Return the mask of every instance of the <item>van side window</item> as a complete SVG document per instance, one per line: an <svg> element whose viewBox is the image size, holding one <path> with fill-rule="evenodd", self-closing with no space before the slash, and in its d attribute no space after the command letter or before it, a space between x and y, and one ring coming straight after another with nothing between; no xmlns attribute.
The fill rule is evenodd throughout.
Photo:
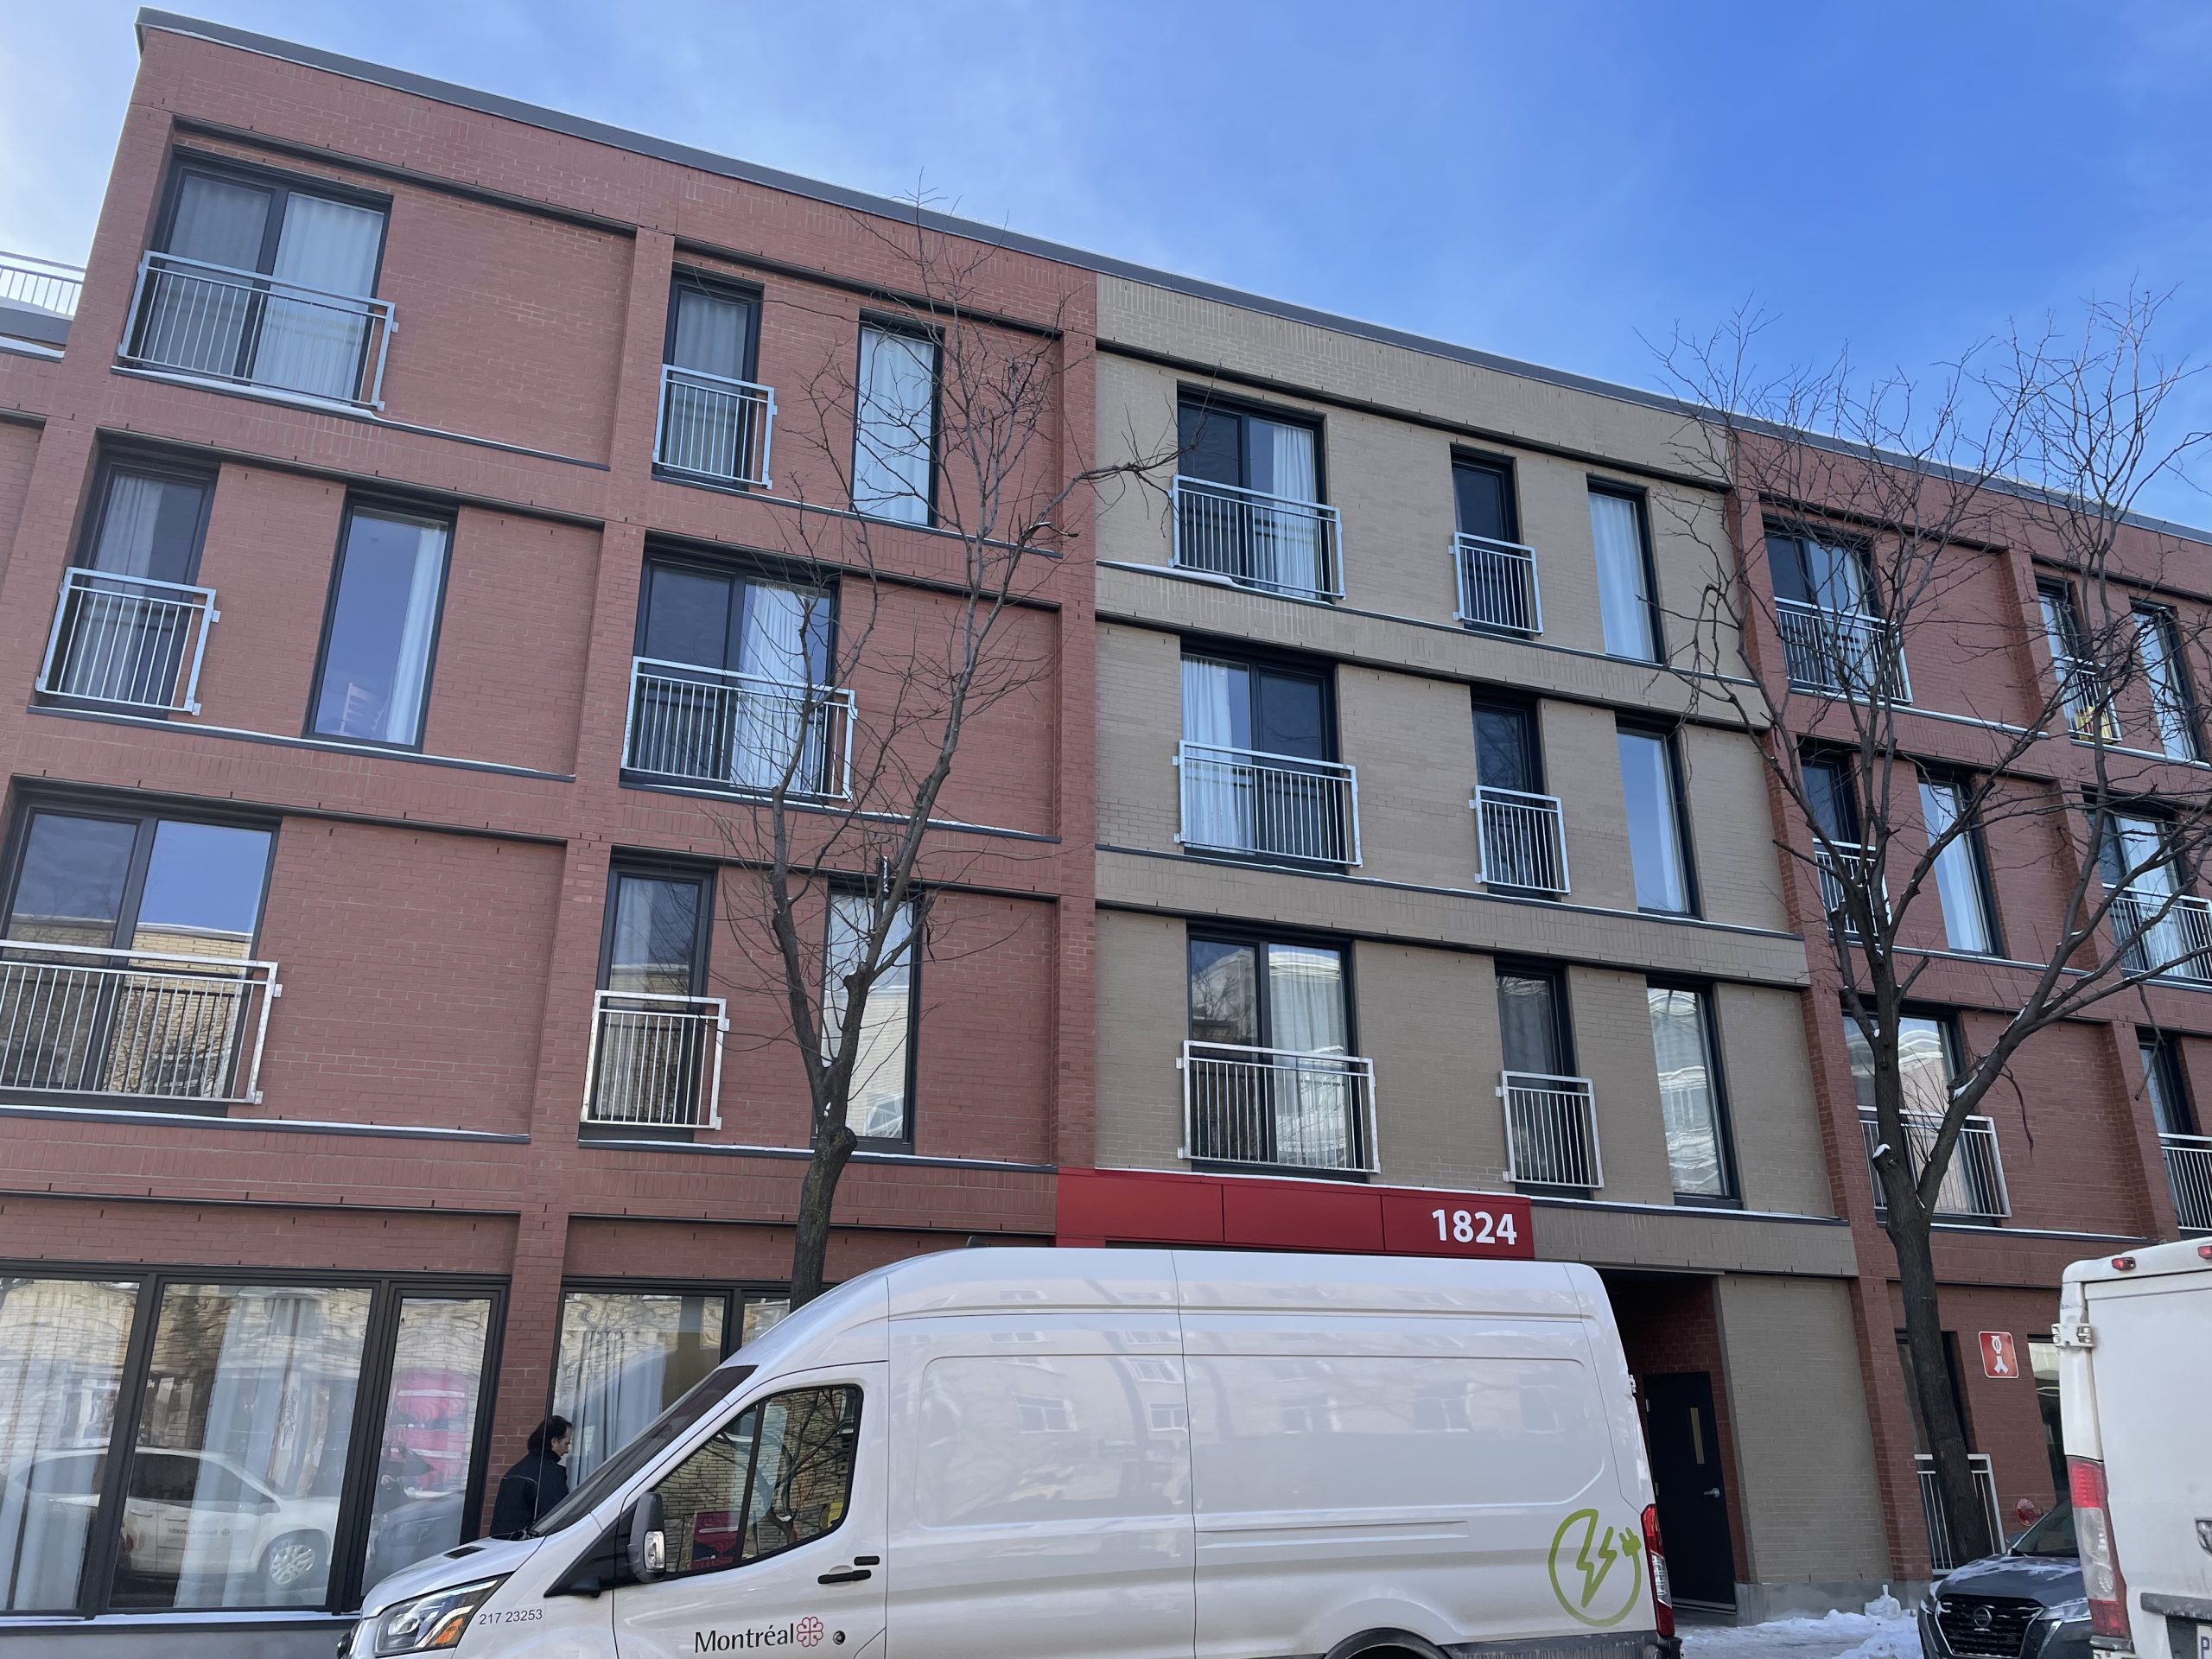
<svg viewBox="0 0 2212 1659"><path fill-rule="evenodd" d="M791 1390L749 1408L717 1433L659 1484L668 1541L667 1571L671 1576L712 1572L745 1565L830 1533L842 1522L849 1505L861 1401L860 1389L849 1386Z"/></svg>

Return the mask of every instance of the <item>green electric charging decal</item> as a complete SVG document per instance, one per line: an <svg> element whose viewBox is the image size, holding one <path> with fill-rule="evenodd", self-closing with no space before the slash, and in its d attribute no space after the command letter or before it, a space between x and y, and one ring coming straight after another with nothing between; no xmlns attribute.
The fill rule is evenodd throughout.
<svg viewBox="0 0 2212 1659"><path fill-rule="evenodd" d="M1570 1512L1554 1534L1549 1554L1549 1575L1554 1595L1566 1611L1580 1623L1602 1629L1621 1623L1639 1603L1643 1576L1639 1558L1642 1541L1631 1529L1605 1525L1594 1508Z"/></svg>

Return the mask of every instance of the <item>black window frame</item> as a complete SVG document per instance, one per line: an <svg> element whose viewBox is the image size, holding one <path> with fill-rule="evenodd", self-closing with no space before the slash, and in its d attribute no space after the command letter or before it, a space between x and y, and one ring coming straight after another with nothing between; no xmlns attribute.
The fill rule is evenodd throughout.
<svg viewBox="0 0 2212 1659"><path fill-rule="evenodd" d="M913 889L904 902L911 912L907 953L908 1000L905 1063L905 1134L899 1137L855 1136L855 1146L861 1150L911 1154L916 1146L918 1116L918 1065L922 1005L922 966L930 908L927 889ZM868 897L864 883L848 880L827 884L823 920L823 1008L827 1007L836 900L842 897Z"/></svg>
<svg viewBox="0 0 2212 1659"><path fill-rule="evenodd" d="M1880 620L1884 614L1873 580L1872 547L1863 537L1796 520L1762 520L1761 535L1766 549L1769 584L1776 598L1808 605L1833 614L1859 614ZM1850 555L1859 565L1860 609L1853 613L1839 613L1814 596L1807 546L1813 543ZM1777 568L1774 543L1790 542L1796 550L1792 556L1799 593L1784 594L1775 574Z"/></svg>
<svg viewBox="0 0 2212 1659"><path fill-rule="evenodd" d="M27 1278L136 1282L137 1297L105 1446L102 1486L89 1528L74 1605L54 1611L86 1618L124 1617L157 1629L162 1620L200 1621L227 1609L111 1609L127 1482L137 1453L156 1324L167 1289L175 1285L236 1285L316 1289L368 1289L371 1298L331 1551L326 1595L321 1605L276 1606L264 1611L305 1616L345 1613L360 1605L385 1414L389 1410L400 1308L408 1299L488 1299L490 1305L467 1477L464 1484L460 1543L481 1536L478 1524L489 1490L489 1460L510 1299L507 1277L462 1273L345 1272L328 1269L10 1260L0 1262L0 1273Z"/></svg>
<svg viewBox="0 0 2212 1659"><path fill-rule="evenodd" d="M1838 846L1864 847L1865 819L1859 803L1856 767L1852 760L1827 748L1808 745L1799 753L1799 777L1802 784L1809 770L1817 766L1832 776L1839 786L1830 791L1827 798L1840 807L1839 819L1848 819L1833 827L1819 826ZM1812 791L1805 790L1808 817L1818 817L1812 810ZM1817 849L1819 838L1808 829L1808 834ZM1839 836L1839 829L1847 834Z"/></svg>
<svg viewBox="0 0 2212 1659"><path fill-rule="evenodd" d="M89 569L105 529L115 478L119 474L143 475L201 487L204 493L185 573L178 581L197 584L220 471L219 465L174 456L162 451L102 443L96 456L91 486L84 499L76 535L73 540L73 563L78 568Z"/></svg>
<svg viewBox="0 0 2212 1659"><path fill-rule="evenodd" d="M621 885L625 877L693 884L699 889L699 907L693 940L688 997L705 996L709 981L717 873L715 867L666 855L619 849L610 857L602 906L602 922L594 975L594 994L608 991L616 936L616 923ZM598 1144L639 1140L683 1143L696 1141L706 1125L589 1122L580 1126L580 1143ZM598 1039L595 1018L593 1041L594 1054Z"/></svg>
<svg viewBox="0 0 2212 1659"><path fill-rule="evenodd" d="M390 194L339 181L198 150L180 149L169 156L160 206L148 251L168 252L186 178L194 174L270 191L276 200L264 228L264 238L254 274L270 276L292 194L333 200L378 213L384 223L369 293L358 298L376 298L389 244L394 199Z"/></svg>
<svg viewBox="0 0 2212 1659"><path fill-rule="evenodd" d="M1508 454L1465 449L1455 446L1449 455L1453 478L1453 509L1455 534L1481 534L1468 531L1460 519L1458 474L1462 470L1490 474L1498 479L1505 535L1499 539L1522 546L1516 459Z"/></svg>
<svg viewBox="0 0 2212 1659"><path fill-rule="evenodd" d="M656 569L687 572L746 586L767 585L812 589L821 597L825 674L834 680L836 674L843 583L837 568L812 568L744 548L692 544L656 537L647 542L640 567L634 613L632 657L646 658L652 576ZM722 664L686 664L694 667L737 672L730 656L741 638L744 607L741 595L731 625Z"/></svg>
<svg viewBox="0 0 2212 1659"><path fill-rule="evenodd" d="M423 753L453 571L459 553L458 509L397 494L362 491L347 492L333 555L301 736L314 741L374 753ZM426 651L413 741L403 743L326 733L317 728L329 649L337 613L353 525L359 512L443 525L446 537L432 626Z"/></svg>
<svg viewBox="0 0 2212 1659"><path fill-rule="evenodd" d="M2178 1127L2164 1133L2194 1135L2202 1132L2202 1122L2188 1084L2188 1075L2179 1051L2182 1034L2153 1027L2138 1027L2135 1033L2140 1062L2145 1073L2145 1105L2152 1105L2148 1090L2154 1085L2165 1092L2170 1113ZM2154 1130L2158 1129L2155 1108L2152 1112ZM2156 1079L2151 1075L2155 1065Z"/></svg>
<svg viewBox="0 0 2212 1659"><path fill-rule="evenodd" d="M1535 786L1525 793L1549 794L1540 700L1534 696L1480 684L1472 689L1470 702L1471 728L1476 754L1476 787L1488 787L1482 782L1483 734L1481 721L1484 714L1510 716L1521 723L1524 739L1523 757ZM1564 902L1569 895L1547 889L1490 882L1484 890L1496 896L1516 898L1546 903ZM1494 634L1497 630L1476 630Z"/></svg>
<svg viewBox="0 0 2212 1659"><path fill-rule="evenodd" d="M1630 501L1635 509L1646 593L1645 604L1652 640L1652 655L1648 658L1618 657L1601 648L1599 654L1611 660L1624 662L1647 661L1662 668L1672 660L1665 629L1650 519L1649 491L1639 486L1594 474L1586 474L1586 493L1603 494Z"/></svg>
<svg viewBox="0 0 2212 1659"><path fill-rule="evenodd" d="M743 354L745 372L739 378L758 385L759 353L765 290L760 285L680 264L672 269L669 286L662 360L664 366L673 366L679 315L678 295L688 289L729 302L744 302L748 308L747 334Z"/></svg>
<svg viewBox="0 0 2212 1659"><path fill-rule="evenodd" d="M1694 918L1702 918L1702 891L1699 876L1697 851L1680 740L1680 725L1616 716L1618 766L1618 735L1628 734L1658 741L1665 762L1685 902L1681 910L1663 910L1637 904L1639 914ZM1633 847L1631 842L1630 872L1632 887L1634 880Z"/></svg>
<svg viewBox="0 0 2212 1659"><path fill-rule="evenodd" d="M1948 918L1945 918L1946 949L1959 956L2004 959L2006 955L2004 932L1985 836L1981 813L1974 808L1971 798L1975 784L1970 773L1923 763L1917 768L1921 782L1953 790L1961 816L1965 818L1964 833L1953 842L1967 846L1970 866L1980 901L1983 924L1991 941L1986 952L1962 951L1948 944ZM1942 915L1941 892L1937 892L1937 911Z"/></svg>
<svg viewBox="0 0 2212 1659"><path fill-rule="evenodd" d="M940 528L939 505L943 469L943 394L945 344L944 330L910 316L900 316L863 310L858 315L855 335L855 399L853 437L853 476L857 479L861 422L860 403L866 391L862 363L865 336L870 330L926 341L933 347L929 467L925 518L918 524L867 512L855 499L848 504L855 516L868 522L918 530Z"/></svg>
<svg viewBox="0 0 2212 1659"><path fill-rule="evenodd" d="M2147 623L2158 632L2162 652L2171 672L2179 706L2176 712L2188 741L2189 754L2167 758L2182 762L2202 762L2205 758L2204 732L2200 700L2186 659L2177 612L2173 606L2146 599L2135 599L2131 605L2131 614L2139 632ZM2145 676L2154 730L2163 753L2164 735L2160 712L2160 690L2146 669Z"/></svg>
<svg viewBox="0 0 2212 1659"><path fill-rule="evenodd" d="M1713 1104L1717 1153L1724 1192L1714 1196L1673 1192L1673 1203L1681 1207L1742 1210L1745 1203L1732 1128L1732 1106L1727 1082L1716 982L1678 975L1647 974L1647 988L1694 995L1699 1001L1709 1082Z"/></svg>
<svg viewBox="0 0 2212 1659"><path fill-rule="evenodd" d="M1316 494L1309 505L1331 505L1327 460L1328 421L1321 411L1275 404L1248 397L1224 393L1210 387L1185 384L1177 386L1178 473L1190 448L1182 442L1185 408L1208 414L1230 416L1238 423L1238 480L1232 488L1249 489L1253 471L1250 420L1257 419L1308 430L1313 437Z"/></svg>
<svg viewBox="0 0 2212 1659"><path fill-rule="evenodd" d="M1571 979L1567 963L1538 957L1503 955L1492 959L1492 1017L1498 1033L1501 1073L1527 1076L1546 1076L1560 1078L1581 1077L1571 997ZM1549 1073L1529 1073L1512 1066L1505 1052L1503 1007L1499 982L1508 978L1543 981L1549 984L1554 1040L1564 1070ZM1512 1190L1540 1195L1590 1198L1596 1190L1590 1187L1515 1178Z"/></svg>
<svg viewBox="0 0 2212 1659"><path fill-rule="evenodd" d="M1307 764L1342 766L1336 662L1240 641L1225 641L1211 636L1185 635L1179 638L1177 666L1179 699L1183 663L1193 658L1244 669L1254 696L1248 713L1255 737L1258 724L1257 677L1268 674L1307 681L1318 685L1323 755ZM1182 855L1186 857L1230 861L1281 869L1338 871L1350 868L1344 861L1313 859L1256 848L1249 851L1213 847L1185 847ZM1178 745L1187 741L1187 710L1178 731ZM1274 752L1255 749L1249 753L1267 753Z"/></svg>

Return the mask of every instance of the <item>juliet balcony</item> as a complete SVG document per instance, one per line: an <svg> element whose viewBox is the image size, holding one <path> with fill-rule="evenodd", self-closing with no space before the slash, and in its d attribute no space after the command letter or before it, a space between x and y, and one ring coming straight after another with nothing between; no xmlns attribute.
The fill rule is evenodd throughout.
<svg viewBox="0 0 2212 1659"><path fill-rule="evenodd" d="M1306 599L1332 600L1343 597L1339 515L1334 507L1178 474L1170 486L1174 534L1173 564L1178 568L1206 573L1261 590Z"/></svg>
<svg viewBox="0 0 2212 1659"><path fill-rule="evenodd" d="M1471 627L1529 638L1541 634L1542 624L1535 551L1529 546L1462 532L1454 537L1453 554L1458 590L1457 619Z"/></svg>
<svg viewBox="0 0 2212 1659"><path fill-rule="evenodd" d="M851 740L856 706L853 693L845 688L790 683L757 675L639 657L633 663L623 753L626 771L717 791L763 795L781 787L791 797L848 801L852 792Z"/></svg>
<svg viewBox="0 0 2212 1659"><path fill-rule="evenodd" d="M1469 803L1476 816L1481 880L1488 887L1563 896L1570 891L1562 808L1557 797L1479 785Z"/></svg>
<svg viewBox="0 0 2212 1659"><path fill-rule="evenodd" d="M1595 1115L1594 1086L1588 1077L1504 1071L1497 1092L1503 1104L1508 1162L1505 1177L1512 1184L1595 1190L1603 1186L1602 1159Z"/></svg>
<svg viewBox="0 0 2212 1659"><path fill-rule="evenodd" d="M1180 778L1181 826L1177 840L1189 849L1308 863L1356 867L1360 861L1357 777L1353 766L1338 763L1186 741L1179 745L1175 761Z"/></svg>
<svg viewBox="0 0 2212 1659"><path fill-rule="evenodd" d="M1794 689L1815 693L1865 699L1882 698L1910 703L1912 694L1902 651L1893 645L1894 628L1881 617L1865 612L1844 610L1785 598L1777 598L1777 618L1790 683Z"/></svg>
<svg viewBox="0 0 2212 1659"><path fill-rule="evenodd" d="M213 588L73 566L66 571L35 689L46 697L94 703L141 714L199 714L198 685L209 632L219 618Z"/></svg>
<svg viewBox="0 0 2212 1659"><path fill-rule="evenodd" d="M397 326L394 307L385 300L316 289L270 276L160 252L148 252L142 260L120 358L134 368L381 410L386 354Z"/></svg>
<svg viewBox="0 0 2212 1659"><path fill-rule="evenodd" d="M1369 1058L1330 1052L1307 1052L1186 1041L1178 1064L1183 1078L1184 1139L1180 1156L1193 1161L1370 1174L1376 1170L1373 1065Z"/></svg>
<svg viewBox="0 0 2212 1659"><path fill-rule="evenodd" d="M770 387L667 363L663 368L654 450L654 465L664 470L732 486L768 490L776 396Z"/></svg>
<svg viewBox="0 0 2212 1659"><path fill-rule="evenodd" d="M2113 895L2109 915L2120 948L2122 966L2132 974L2149 973L2158 978L2188 985L2212 985L2212 902L2195 895L2124 888Z"/></svg>
<svg viewBox="0 0 2212 1659"><path fill-rule="evenodd" d="M57 351L66 345L81 293L83 268L25 255L0 251L0 336Z"/></svg>
<svg viewBox="0 0 2212 1659"><path fill-rule="evenodd" d="M1993 1225L2011 1215L2011 1209L1993 1119L1978 1115L1966 1118L1934 1206L1937 1217ZM1916 1176L1936 1140L1942 1119L1935 1114L1909 1113L1903 1115L1911 1166ZM1862 1111L1860 1121L1878 1214L1886 1211L1886 1202L1874 1158L1881 1145L1878 1125L1872 1113Z"/></svg>
<svg viewBox="0 0 2212 1659"><path fill-rule="evenodd" d="M2188 1232L2212 1232L2212 1136L2162 1132L2159 1137L2163 1160L2167 1173L2178 1226Z"/></svg>
<svg viewBox="0 0 2212 1659"><path fill-rule="evenodd" d="M690 1130L719 1128L719 1088L728 1023L725 999L602 989L595 994L582 1122L587 1125L648 1130Z"/></svg>

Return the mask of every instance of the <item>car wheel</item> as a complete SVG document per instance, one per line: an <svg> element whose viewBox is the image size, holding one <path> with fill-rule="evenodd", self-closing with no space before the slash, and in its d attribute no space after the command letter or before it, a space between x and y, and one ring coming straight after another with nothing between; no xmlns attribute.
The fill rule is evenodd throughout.
<svg viewBox="0 0 2212 1659"><path fill-rule="evenodd" d="M273 1542L263 1554L260 1572L264 1586L279 1597L317 1584L326 1557L326 1541L317 1535L302 1533L284 1535Z"/></svg>

